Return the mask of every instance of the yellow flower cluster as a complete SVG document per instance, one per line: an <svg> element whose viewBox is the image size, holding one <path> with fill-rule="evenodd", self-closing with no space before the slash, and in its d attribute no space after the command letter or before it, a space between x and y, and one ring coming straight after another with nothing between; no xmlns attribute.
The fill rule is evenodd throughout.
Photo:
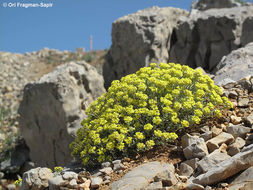
<svg viewBox="0 0 253 190"><path fill-rule="evenodd" d="M221 111L217 108L232 108L232 103L225 97L221 97L222 91L207 75L203 75L202 71L198 69L194 70L187 66L181 66L180 64L168 63L160 63L158 67L156 63L151 63L149 67L142 68L135 73L124 77L120 80L113 81L111 86L106 93L93 102L91 106L86 110L87 118L81 122L83 127L78 130L76 139L71 145L73 155L78 155L82 159L84 164L92 164L109 160L122 156L127 156L131 152L147 150L157 145L172 141L178 137L175 132L185 127L189 127L194 124L199 124L204 117L216 116L221 118Z"/></svg>

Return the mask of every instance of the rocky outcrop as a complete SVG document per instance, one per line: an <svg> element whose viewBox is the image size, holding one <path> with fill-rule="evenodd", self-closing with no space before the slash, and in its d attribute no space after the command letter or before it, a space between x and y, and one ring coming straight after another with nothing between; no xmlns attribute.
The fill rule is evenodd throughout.
<svg viewBox="0 0 253 190"><path fill-rule="evenodd" d="M103 80L102 76L98 74L95 68L83 62L71 63L59 66L51 73L45 75L34 83L27 84L24 89L24 96L19 108L21 133L27 144L30 150L30 159L40 166L47 166L52 167L56 165L64 165L71 159L69 147L69 143L73 141L76 130L80 127L81 120L85 118L84 110L88 107L91 102L105 92L103 85Z"/></svg>
<svg viewBox="0 0 253 190"><path fill-rule="evenodd" d="M170 62L177 62L194 68L201 67L209 71L213 71L224 55L228 55L231 51L236 49L249 42L253 38L248 36L252 31L252 25L248 26L252 21L250 19L253 13L253 6L243 6L239 7L218 9L211 9L204 11L193 10L189 17L181 20L179 25L173 33L172 37L174 40L170 52Z"/></svg>
<svg viewBox="0 0 253 190"><path fill-rule="evenodd" d="M152 62L164 62L168 61L172 30L175 28L180 17L188 15L187 11L176 8L169 7L167 8L152 7L144 10L139 11L136 13L125 16L114 21L112 28L112 44L109 52L107 56L107 61L104 65L103 72L106 87L110 86L111 80L118 79L128 74L135 72L142 67L149 65Z"/></svg>
<svg viewBox="0 0 253 190"><path fill-rule="evenodd" d="M196 1L192 3L191 9L195 9L203 11L209 9L218 8L216 9L224 8L228 8L237 7L241 5L240 3L236 3L236 1L234 0L198 0L200 1Z"/></svg>
<svg viewBox="0 0 253 190"><path fill-rule="evenodd" d="M253 43L249 43L249 44L242 48L233 51L228 55L223 58L217 66L213 74L215 75L214 80L216 84L220 84L221 83L226 79L228 78L232 80L237 81L243 78L247 77L253 73ZM253 32L253 27L252 30ZM253 35L248 35L251 36Z"/></svg>

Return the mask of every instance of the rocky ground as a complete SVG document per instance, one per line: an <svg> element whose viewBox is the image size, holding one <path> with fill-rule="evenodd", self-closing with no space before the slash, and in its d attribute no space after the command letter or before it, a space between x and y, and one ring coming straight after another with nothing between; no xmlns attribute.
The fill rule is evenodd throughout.
<svg viewBox="0 0 253 190"><path fill-rule="evenodd" d="M28 83L36 80L55 69L59 65L72 61L81 61L83 60L95 67L99 73L102 73L102 66L106 50L102 50L90 52L84 52L79 49L79 51L73 52L66 51L62 52L55 50L45 48L36 52L21 54L5 52L0 52L0 100L0 163L4 161L9 160L18 143L22 146L23 142L19 132L19 126L17 110L19 106L19 104L23 97L23 88ZM4 162L4 164L0 164L0 170L4 172L8 168L9 164ZM2 178L2 174L0 174L0 178Z"/></svg>
<svg viewBox="0 0 253 190"><path fill-rule="evenodd" d="M94 170L87 170L80 165L78 166L73 164L63 168L62 172L56 172L52 173L48 168L36 168L26 172L23 176L23 185L24 189L31 189L31 187L45 189L47 186L50 189L97 189L125 190L142 189L148 190L191 189L207 190L212 189L225 189L234 190L241 189L250 190L253 186L253 178L252 174L253 166L253 97L251 78L247 78L235 83L229 83L223 86L224 95L228 97L233 102L234 108L223 112L222 118L208 119L201 123L200 125L182 132L181 138L165 147L155 147L153 150L143 153L132 158L125 158L122 160L116 160L111 163L102 163L101 167ZM36 176L41 176L38 182Z"/></svg>
<svg viewBox="0 0 253 190"><path fill-rule="evenodd" d="M120 18L113 23L112 32L112 45L109 51L103 51L85 52L80 48L73 52L44 49L37 52L18 54L0 52L0 181L0 189L20 189L12 183L19 175L23 177L22 189L110 189L114 190L119 189L125 190L138 189L152 190L183 189L253 189L253 146L253 79L252 75L253 61L253 45L252 41L253 21L252 16L253 8L252 4L233 0L200 0L192 5L191 13L175 8L162 8L154 7ZM132 73L152 62L166 62L173 61L193 67L201 67L212 73L212 77L216 83L223 87L224 95L230 98L234 105L234 109L223 112L223 117L219 119L207 119L199 126L183 131L178 140L164 147L156 147L152 150L133 157L106 163L95 169L85 168L77 162L68 163L65 158L70 157L68 145L75 131L84 115L84 111L90 102L104 92L104 83L107 88L111 81L127 74ZM21 100L23 100L23 110L20 119L23 123L17 121L18 117L17 109ZM52 167L58 165L62 165L63 169L51 171ZM19 136L19 129L23 129L23 137ZM59 67L53 72L56 66L75 61ZM43 139L47 139L50 144L43 144ZM23 87L28 84L26 89L23 95ZM30 143L25 144L23 138ZM40 96L44 93L49 96Z"/></svg>

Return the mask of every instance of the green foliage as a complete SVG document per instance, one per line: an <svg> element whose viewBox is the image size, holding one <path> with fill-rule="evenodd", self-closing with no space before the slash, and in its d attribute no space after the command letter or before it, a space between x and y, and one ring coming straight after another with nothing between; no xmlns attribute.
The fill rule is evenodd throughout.
<svg viewBox="0 0 253 190"><path fill-rule="evenodd" d="M142 68L137 72L124 77L119 81L117 80L113 81L111 86L106 93L93 102L86 112L88 116L82 123L83 127L78 130L76 140L70 145L73 150L72 154L81 157L84 164L94 164L98 162L109 161L116 158L129 155L131 153L152 149L155 145L162 145L177 138L176 132L181 129L187 127L200 123L202 119L212 116L221 116L220 108L232 108L232 103L225 97L221 97L222 93L221 88L215 85L212 79L208 76L203 74L201 70L194 70L187 66L171 63L170 64L162 63L157 67L155 63L151 63L150 67L146 67Z"/></svg>
<svg viewBox="0 0 253 190"><path fill-rule="evenodd" d="M54 173L53 171L54 175L55 176L56 176L60 175L63 170L64 169L60 166L56 166L58 167L54 167Z"/></svg>
<svg viewBox="0 0 253 190"><path fill-rule="evenodd" d="M96 53L88 53L84 55L83 55L82 59L88 63L91 63L94 59L94 55L96 55Z"/></svg>
<svg viewBox="0 0 253 190"><path fill-rule="evenodd" d="M235 2L240 3L242 5L246 4L246 1L242 0L235 0Z"/></svg>
<svg viewBox="0 0 253 190"><path fill-rule="evenodd" d="M0 140L0 162L1 162L10 158L15 148L18 141L21 140L21 136L17 133L15 133L9 132L9 127L13 125L14 124L14 120L10 119L11 114L11 110L0 107L0 134L4 134L4 136L5 138Z"/></svg>
<svg viewBox="0 0 253 190"><path fill-rule="evenodd" d="M18 180L17 180L13 183L17 186L21 187L22 185L22 178L19 177Z"/></svg>

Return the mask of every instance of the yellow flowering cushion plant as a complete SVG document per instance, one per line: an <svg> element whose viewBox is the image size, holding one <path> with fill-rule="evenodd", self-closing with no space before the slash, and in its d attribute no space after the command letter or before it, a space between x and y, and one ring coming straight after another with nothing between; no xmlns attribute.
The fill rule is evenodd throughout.
<svg viewBox="0 0 253 190"><path fill-rule="evenodd" d="M84 164L93 164L98 162L109 161L116 158L129 155L130 152L148 150L156 145L160 145L174 140L178 137L176 133L179 129L192 126L194 124L199 124L203 118L213 116L221 116L220 108L232 108L232 103L225 97L221 97L222 91L213 81L209 76L203 74L201 70L194 70L187 66L171 63L160 63L158 67L155 63L151 63L149 67L142 68L134 74L123 77L120 81L118 80L113 81L111 86L106 93L93 102L91 106L86 110L87 118L82 121L82 127L78 130L76 138L71 144L72 154L81 157Z"/></svg>

